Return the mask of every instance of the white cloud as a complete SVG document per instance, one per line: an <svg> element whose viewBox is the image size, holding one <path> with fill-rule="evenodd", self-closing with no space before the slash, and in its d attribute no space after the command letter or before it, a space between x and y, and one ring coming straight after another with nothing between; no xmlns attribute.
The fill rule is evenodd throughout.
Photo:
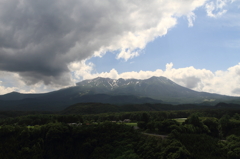
<svg viewBox="0 0 240 159"><path fill-rule="evenodd" d="M205 4L207 5L205 5L206 11L208 16L211 17L216 18L221 16L227 12L227 10L223 8L226 7L228 3L232 3L236 0L214 0L216 1L211 1Z"/></svg>
<svg viewBox="0 0 240 159"><path fill-rule="evenodd" d="M188 22L188 26L191 27L193 26L193 22L196 18L196 15L192 12L190 12L187 16Z"/></svg>
<svg viewBox="0 0 240 159"><path fill-rule="evenodd" d="M86 78L92 73L94 65L95 64L91 63L86 64L86 60L84 60L80 62L73 62L68 66L72 73L73 80L74 78L76 82L76 80L82 80L80 79Z"/></svg>
<svg viewBox="0 0 240 159"><path fill-rule="evenodd" d="M0 94L4 94L15 91L16 89L16 87L8 87L2 86L2 83L4 82L0 81Z"/></svg>
<svg viewBox="0 0 240 159"><path fill-rule="evenodd" d="M0 85L0 94L7 94L7 93L16 91L16 87L5 87Z"/></svg>
<svg viewBox="0 0 240 159"><path fill-rule="evenodd" d="M139 54L138 52L133 52L129 50L125 51L126 50L123 50L117 55L117 59L123 58L126 62L127 60L140 55Z"/></svg>
<svg viewBox="0 0 240 159"><path fill-rule="evenodd" d="M173 63L167 63L166 66L166 70L171 70L173 66Z"/></svg>
<svg viewBox="0 0 240 159"><path fill-rule="evenodd" d="M55 90L60 88L64 88L63 86L59 85L53 85L47 86L42 83L37 83L32 85L28 85L23 81L22 77L17 74L18 73L13 73L4 71L0 71L0 95L12 92L30 93L43 93ZM67 87L66 85L65 87Z"/></svg>

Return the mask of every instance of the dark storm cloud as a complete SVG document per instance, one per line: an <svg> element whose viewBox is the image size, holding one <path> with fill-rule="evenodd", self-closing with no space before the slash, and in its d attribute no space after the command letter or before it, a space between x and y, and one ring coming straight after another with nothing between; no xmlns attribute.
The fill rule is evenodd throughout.
<svg viewBox="0 0 240 159"><path fill-rule="evenodd" d="M128 17L128 11L124 12L125 6L120 0L110 4L108 1L91 1L83 0L79 1L75 0L62 1L56 0L12 0L10 1L1 1L0 10L0 70L4 71L17 72L24 80L27 84L33 84L42 81L47 84L57 81L60 84L64 85L70 81L70 76L68 66L68 64L74 61L80 61L92 56L94 52L105 46L109 46L112 38L117 35L121 35L126 30L134 29L127 20L123 22L124 18Z"/></svg>
<svg viewBox="0 0 240 159"><path fill-rule="evenodd" d="M49 0L38 0L34 1L28 0L16 1L1 1L0 10L0 69L4 71L17 72L22 76L27 83L33 84L43 80L45 84L49 84L55 77L57 79L68 76L69 71L67 65L72 61L85 59L93 54L93 52L105 43L88 43L100 34L95 31L104 32L101 28L97 29L99 15L104 14L104 7L94 10L92 9L89 1L75 1L71 0L67 1ZM70 51L70 49L75 47L78 42L80 50L76 51ZM63 84L69 80L68 78L64 78Z"/></svg>
<svg viewBox="0 0 240 159"><path fill-rule="evenodd" d="M0 71L6 71L18 73L27 84L34 84L40 82L44 82L44 84L49 84L56 83L62 85L69 83L71 77L68 65L72 62L80 61L90 57L97 51L127 50L143 49L147 42L151 41L158 36L166 35L168 29L176 24L176 20L173 15L179 15L187 14L196 8L204 4L204 0L199 3L194 3L191 1L185 1L181 2L177 0L169 1L141 1L133 0L129 1L115 0L116 1L106 0L102 1L96 0L23 0L0 0ZM117 57L126 59L135 56L122 52L121 56ZM172 3L176 4L173 7Z"/></svg>

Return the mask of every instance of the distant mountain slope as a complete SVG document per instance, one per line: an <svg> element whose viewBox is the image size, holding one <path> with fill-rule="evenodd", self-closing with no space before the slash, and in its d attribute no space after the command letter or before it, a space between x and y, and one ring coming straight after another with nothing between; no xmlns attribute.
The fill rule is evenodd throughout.
<svg viewBox="0 0 240 159"><path fill-rule="evenodd" d="M12 92L10 93L9 93L5 95L0 95L0 100L20 100L28 98L34 98L39 97L45 95L43 94L23 94L16 92Z"/></svg>
<svg viewBox="0 0 240 159"><path fill-rule="evenodd" d="M87 90L89 90L85 93L91 94L102 93L117 95L123 94L124 95L132 95L152 98L154 99L163 100L164 102L175 103L199 103L207 101L213 101L218 102L218 100L229 100L234 98L222 95L214 94L203 92L199 92L183 87L164 77L152 77L148 79L144 80L130 79L121 79L116 80L108 78L99 78L101 77L90 80L86 80L78 83L76 85Z"/></svg>
<svg viewBox="0 0 240 159"><path fill-rule="evenodd" d="M33 111L37 110L46 111L57 111L62 110L68 106L77 103L95 102L96 103L126 104L157 103L169 103L173 104L194 103L204 103L204 105L213 105L219 102L223 102L240 101L238 98L203 92L197 92L181 86L168 79L164 77L152 77L148 79L144 80L130 79L121 79L121 78L117 80L108 78L99 78L101 77L90 80L85 80L76 84L76 86L63 89L47 93L39 94L23 94L15 92L0 96L0 110L29 110Z"/></svg>
<svg viewBox="0 0 240 159"><path fill-rule="evenodd" d="M57 98L55 95L49 95L41 96L37 98L28 98L20 100L0 100L0 110L3 111L9 110L26 111L60 111L64 109L70 105L72 105L76 103L87 103L91 102L96 103L104 103L119 104L123 105L124 104L132 104L153 103L161 103L161 101L145 97L138 97L131 95L122 95L116 96L118 95L97 94L93 94L91 95L84 95L76 97L70 98L67 94L66 96L62 95L62 96Z"/></svg>
<svg viewBox="0 0 240 159"><path fill-rule="evenodd" d="M213 109L224 109L228 110L233 109L235 110L240 109L240 105L234 104L218 103L217 105L213 106L202 105L192 104L175 105L159 103L157 104L152 104L148 103L142 104L134 104L120 105L122 106L112 104L96 103L78 103L68 107L59 113L64 114L80 114L78 115L93 114L105 113L116 112L128 112L147 111L158 111L177 110L188 110Z"/></svg>

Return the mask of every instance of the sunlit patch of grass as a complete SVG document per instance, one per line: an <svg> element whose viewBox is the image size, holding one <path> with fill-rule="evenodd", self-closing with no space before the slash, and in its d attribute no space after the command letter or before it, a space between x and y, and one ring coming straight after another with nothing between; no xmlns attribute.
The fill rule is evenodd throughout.
<svg viewBox="0 0 240 159"><path fill-rule="evenodd" d="M180 123L186 122L184 121L188 118L174 118L176 119L172 119L175 120Z"/></svg>
<svg viewBox="0 0 240 159"><path fill-rule="evenodd" d="M126 125L133 126L137 126L137 123L126 123Z"/></svg>
<svg viewBox="0 0 240 159"><path fill-rule="evenodd" d="M27 126L28 130L30 128L34 129L36 127L34 126Z"/></svg>

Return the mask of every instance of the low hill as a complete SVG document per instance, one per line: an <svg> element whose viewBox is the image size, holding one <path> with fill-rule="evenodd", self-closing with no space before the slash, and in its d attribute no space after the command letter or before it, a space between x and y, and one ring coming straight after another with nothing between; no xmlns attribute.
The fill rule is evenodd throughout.
<svg viewBox="0 0 240 159"><path fill-rule="evenodd" d="M160 111L179 110L191 110L210 109L240 109L240 105L234 104L235 105L219 103L215 106L201 105L191 104L187 104L175 105L159 103L160 104L152 104L148 103L142 104L136 104L118 105L102 103L79 103L68 107L59 113L64 114L77 114L81 115L92 114L106 113L115 112L128 112L147 111Z"/></svg>
<svg viewBox="0 0 240 159"><path fill-rule="evenodd" d="M18 111L60 111L71 105L75 104L76 103L86 103L90 102L99 103L108 103L121 105L126 104L133 104L154 103L161 103L161 101L159 100L155 100L150 98L144 97L138 97L131 95L122 95L116 96L104 94L94 94L92 95L86 95L80 96L73 98L62 97L56 98L51 98L48 96L41 96L38 98L29 98L18 100L0 100L0 110L3 111L7 111L11 110Z"/></svg>

